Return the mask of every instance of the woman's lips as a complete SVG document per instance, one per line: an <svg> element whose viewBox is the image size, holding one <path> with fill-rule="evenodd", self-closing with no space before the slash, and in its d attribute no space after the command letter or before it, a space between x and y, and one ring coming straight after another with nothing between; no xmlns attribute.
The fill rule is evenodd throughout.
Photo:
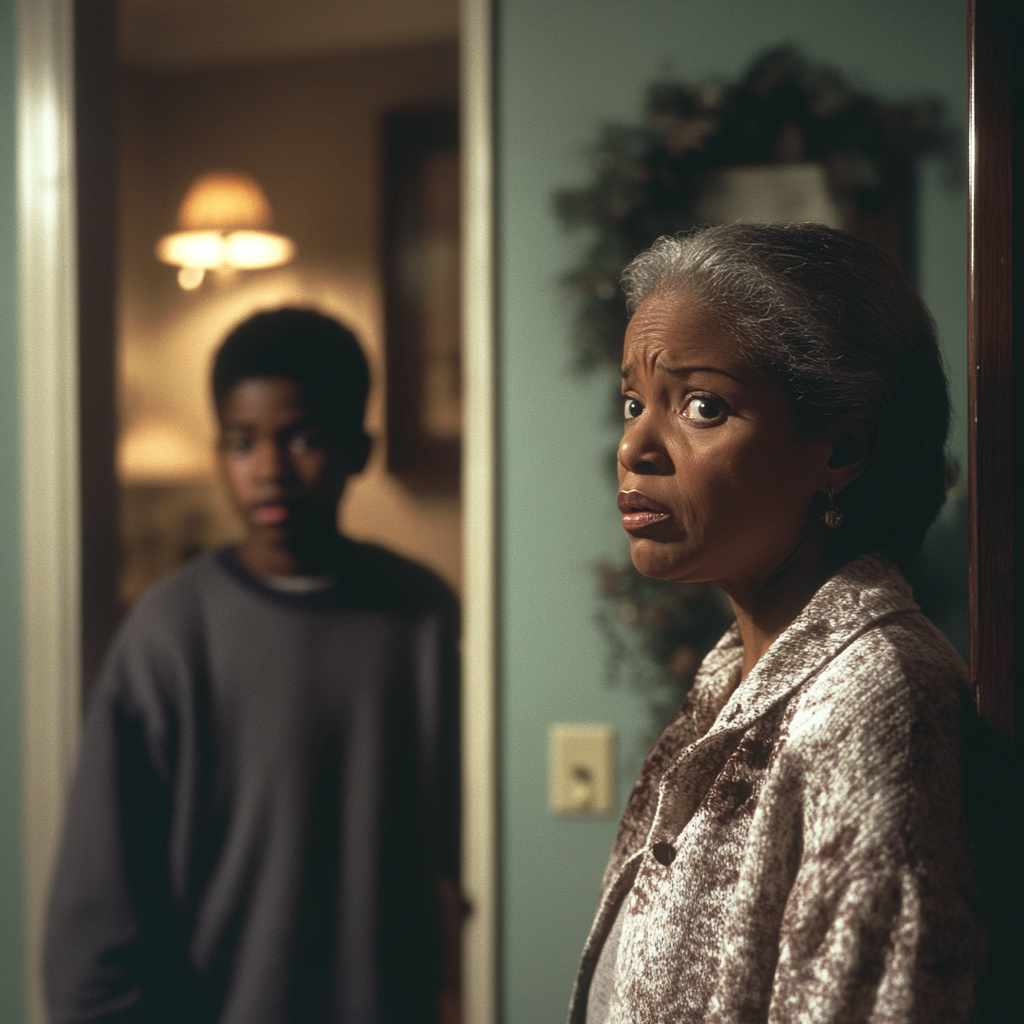
<svg viewBox="0 0 1024 1024"><path fill-rule="evenodd" d="M623 514L622 519L623 528L629 531L634 531L669 520L671 516L670 511L664 506L638 491L631 490L619 492L617 504L619 509Z"/></svg>
<svg viewBox="0 0 1024 1024"><path fill-rule="evenodd" d="M290 510L286 504L270 502L255 506L253 510L253 520L257 525L266 526L280 525L290 517Z"/></svg>

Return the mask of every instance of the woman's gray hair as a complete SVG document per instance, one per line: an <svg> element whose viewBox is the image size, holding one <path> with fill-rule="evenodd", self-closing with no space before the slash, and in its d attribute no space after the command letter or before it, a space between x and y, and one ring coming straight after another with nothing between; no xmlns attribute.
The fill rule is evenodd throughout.
<svg viewBox="0 0 1024 1024"><path fill-rule="evenodd" d="M818 224L776 225L735 224L659 239L628 266L622 280L630 314L652 295L684 295L736 340L750 367L778 381L790 395L803 429L832 438L837 467L866 451L869 463L860 477L836 498L846 518L835 538L849 558L868 550L885 550L904 567L914 558L945 497L944 447L949 425L948 394L932 318L897 264L879 248L847 233Z"/></svg>

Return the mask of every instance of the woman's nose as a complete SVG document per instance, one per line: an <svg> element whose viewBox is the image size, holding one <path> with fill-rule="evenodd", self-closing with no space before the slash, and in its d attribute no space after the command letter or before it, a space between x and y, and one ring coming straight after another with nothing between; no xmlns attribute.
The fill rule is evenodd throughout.
<svg viewBox="0 0 1024 1024"><path fill-rule="evenodd" d="M672 464L668 455L652 433L638 425L625 432L618 449L618 460L621 467L627 471L639 475L663 475L671 472Z"/></svg>

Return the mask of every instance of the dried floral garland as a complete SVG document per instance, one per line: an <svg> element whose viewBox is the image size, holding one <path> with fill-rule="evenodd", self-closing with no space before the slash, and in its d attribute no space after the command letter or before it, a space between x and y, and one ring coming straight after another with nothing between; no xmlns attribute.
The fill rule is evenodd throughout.
<svg viewBox="0 0 1024 1024"><path fill-rule="evenodd" d="M952 179L960 172L957 138L944 124L941 102L931 99L896 104L883 102L853 88L837 71L810 63L796 48L782 47L757 56L739 82L730 86L695 86L677 82L659 82L650 87L644 119L640 125L606 124L593 151L594 180L582 188L560 190L555 197L557 214L567 228L589 227L593 239L582 263L565 278L578 303L574 332L575 362L580 370L618 367L627 319L619 278L628 262L660 236L693 228L697 201L711 174L726 167L814 161L824 166L832 195L848 229L885 247L914 274L914 183L917 159L929 153L944 156ZM597 618L609 645L608 676L637 688L646 699L658 732L688 690L699 663L732 618L723 595L710 585L682 585L644 578L629 564L621 567L598 565L602 603Z"/></svg>

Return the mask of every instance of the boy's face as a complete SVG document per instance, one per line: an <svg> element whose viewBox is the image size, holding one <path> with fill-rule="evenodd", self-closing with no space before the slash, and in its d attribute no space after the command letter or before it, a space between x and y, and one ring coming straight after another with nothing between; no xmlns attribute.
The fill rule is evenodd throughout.
<svg viewBox="0 0 1024 1024"><path fill-rule="evenodd" d="M245 562L259 573L268 574L302 571L303 553L313 554L336 534L337 506L349 473L362 467L352 466L349 455L337 436L325 433L308 415L299 383L284 377L254 377L241 380L224 396L220 409L219 459L234 503L246 525L247 537L241 551Z"/></svg>

